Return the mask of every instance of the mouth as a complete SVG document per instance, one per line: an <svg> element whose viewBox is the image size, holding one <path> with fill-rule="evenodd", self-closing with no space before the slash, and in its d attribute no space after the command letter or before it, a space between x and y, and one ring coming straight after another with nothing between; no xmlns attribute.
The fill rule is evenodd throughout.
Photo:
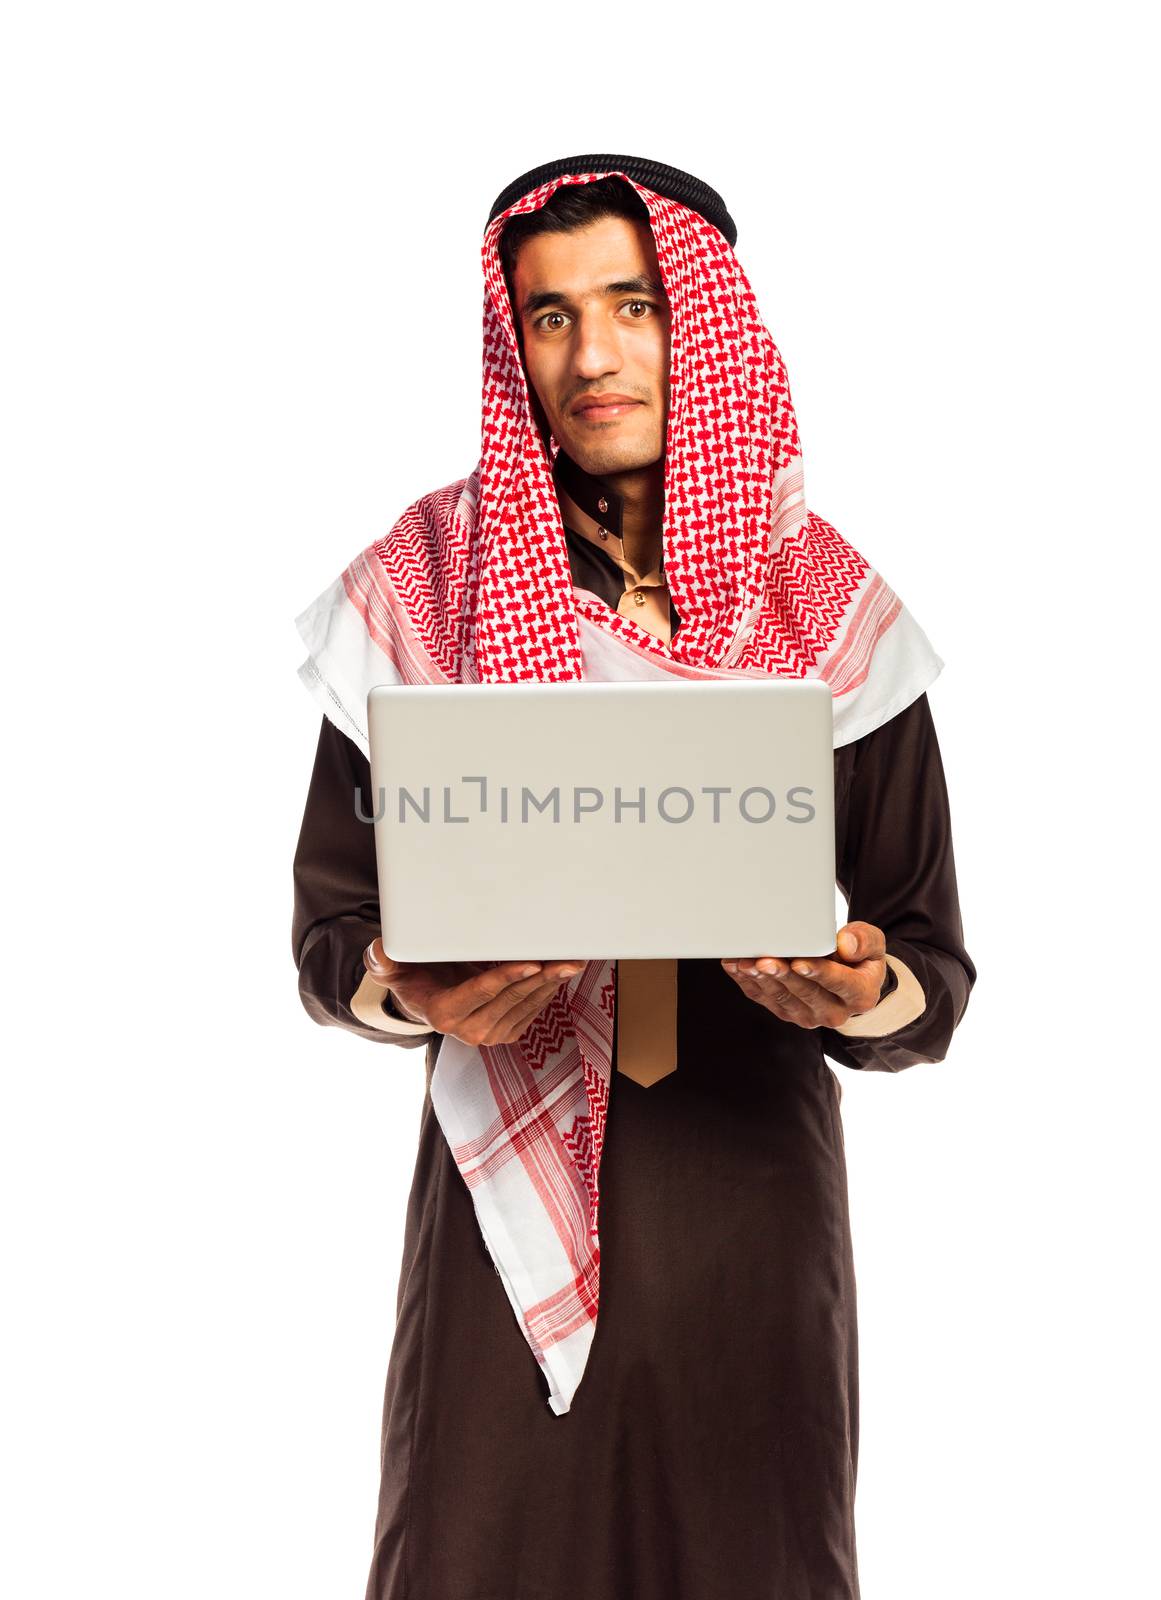
<svg viewBox="0 0 1161 1600"><path fill-rule="evenodd" d="M583 422L596 423L614 420L640 407L642 403L621 397L611 398L608 403L581 403L573 412L574 417Z"/></svg>

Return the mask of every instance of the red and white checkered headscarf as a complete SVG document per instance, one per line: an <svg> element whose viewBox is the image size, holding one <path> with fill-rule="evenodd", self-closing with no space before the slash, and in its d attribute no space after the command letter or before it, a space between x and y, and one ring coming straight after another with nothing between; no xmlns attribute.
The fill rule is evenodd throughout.
<svg viewBox="0 0 1161 1600"><path fill-rule="evenodd" d="M310 653L299 674L332 720L367 753L366 693L378 684L793 676L822 678L833 690L836 747L859 738L904 709L932 683L944 665L896 594L835 529L805 506L799 438L785 368L733 248L702 215L614 171L557 175L494 217L484 235L482 458L473 474L415 501L385 536L364 550L296 621ZM534 417L497 245L507 218L541 207L560 186L609 176L629 182L646 205L671 310L670 391L664 463L663 567L682 625L667 643L572 582L563 525L551 476L557 441L546 452ZM610 1087L615 995L614 963L594 960L556 995L515 1044L474 1048L449 1035L442 1040L430 1090L435 1112L473 1199L478 1222L523 1334L548 1382L550 1410L566 1413L582 1376L596 1324L599 1298L599 1170Z"/></svg>

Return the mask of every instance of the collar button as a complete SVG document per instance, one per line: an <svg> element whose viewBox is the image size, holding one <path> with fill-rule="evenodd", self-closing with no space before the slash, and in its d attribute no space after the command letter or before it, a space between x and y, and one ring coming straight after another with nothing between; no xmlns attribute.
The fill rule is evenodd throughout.
<svg viewBox="0 0 1161 1600"><path fill-rule="evenodd" d="M601 496L598 500L598 507L602 515L608 511L608 502L605 496Z"/></svg>

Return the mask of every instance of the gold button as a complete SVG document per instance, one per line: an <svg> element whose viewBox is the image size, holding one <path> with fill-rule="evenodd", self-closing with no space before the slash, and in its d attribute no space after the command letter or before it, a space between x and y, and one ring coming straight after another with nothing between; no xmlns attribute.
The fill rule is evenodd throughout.
<svg viewBox="0 0 1161 1600"><path fill-rule="evenodd" d="M598 499L598 508L602 514L608 511L608 500L603 496Z"/></svg>
<svg viewBox="0 0 1161 1600"><path fill-rule="evenodd" d="M635 593L635 598L636 602L639 606L646 604L646 597L644 591L639 588Z"/></svg>

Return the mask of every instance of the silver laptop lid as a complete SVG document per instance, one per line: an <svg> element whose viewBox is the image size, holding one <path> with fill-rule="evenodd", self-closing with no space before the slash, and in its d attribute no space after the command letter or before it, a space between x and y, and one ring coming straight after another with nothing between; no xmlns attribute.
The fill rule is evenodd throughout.
<svg viewBox="0 0 1161 1600"><path fill-rule="evenodd" d="M819 680L773 679L735 681L381 686L367 697L383 945L389 956L409 962L824 955L836 948L832 696Z"/></svg>

